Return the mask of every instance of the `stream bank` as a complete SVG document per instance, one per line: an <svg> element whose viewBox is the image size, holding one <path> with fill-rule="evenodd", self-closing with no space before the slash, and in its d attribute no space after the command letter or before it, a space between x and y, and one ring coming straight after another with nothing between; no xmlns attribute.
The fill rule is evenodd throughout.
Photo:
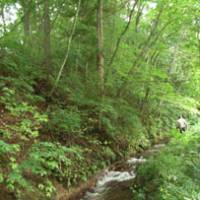
<svg viewBox="0 0 200 200"><path fill-rule="evenodd" d="M162 148L169 142L169 138L164 138L158 142L148 149L144 150L144 151L130 157L129 159L116 162L107 168L103 170L95 175L87 182L82 184L77 188L71 190L69 192L58 200L119 200L129 200L131 197L131 191L130 187L132 184L136 175L135 171L138 165L143 163L147 160L149 156L157 152Z"/></svg>

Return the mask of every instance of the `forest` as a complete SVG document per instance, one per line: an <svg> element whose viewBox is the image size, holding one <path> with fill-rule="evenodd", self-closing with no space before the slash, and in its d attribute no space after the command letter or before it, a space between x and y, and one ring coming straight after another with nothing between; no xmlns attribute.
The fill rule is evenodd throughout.
<svg viewBox="0 0 200 200"><path fill-rule="evenodd" d="M148 200L200 200L200 61L200 0L0 0L0 200L81 200ZM87 190L91 188L97 174L121 161L125 161L134 156L140 154L155 145L165 142L165 146L155 154L149 156L148 161L137 167L137 175L129 186L131 193L128 197L119 196L120 190L113 196L97 198L83 198ZM176 121L181 114L187 120L188 128L185 132L181 133L176 128Z"/></svg>

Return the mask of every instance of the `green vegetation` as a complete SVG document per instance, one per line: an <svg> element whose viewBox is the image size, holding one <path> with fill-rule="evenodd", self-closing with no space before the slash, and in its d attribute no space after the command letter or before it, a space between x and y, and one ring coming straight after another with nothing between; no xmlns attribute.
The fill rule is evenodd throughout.
<svg viewBox="0 0 200 200"><path fill-rule="evenodd" d="M76 187L81 181L85 181L95 173L113 162L136 152L165 136L174 128L175 121L178 115L183 114L188 118L197 120L190 123L198 124L200 92L200 17L200 7L199 0L103 0L59 0L0 0L0 196L9 200L10 194L15 199L53 199L62 186L66 191L71 187ZM172 150L179 147L187 154L186 144L179 143L178 147L170 146ZM190 131L198 133L200 128L196 126ZM173 159L173 155L167 153L168 160ZM163 190L171 195L170 190L164 188ZM197 173L196 169L190 168L192 173ZM181 157L173 164L182 162ZM184 180L190 175L182 175ZM189 179L191 185L196 180Z"/></svg>
<svg viewBox="0 0 200 200"><path fill-rule="evenodd" d="M200 180L199 171L200 157L199 159L200 143L199 145L200 138L198 134L193 134L191 133L186 135L175 137L171 142L160 154L153 157L143 166L139 167L137 180L135 185L133 188L133 199L142 200L146 199L155 200L165 200L200 199Z"/></svg>

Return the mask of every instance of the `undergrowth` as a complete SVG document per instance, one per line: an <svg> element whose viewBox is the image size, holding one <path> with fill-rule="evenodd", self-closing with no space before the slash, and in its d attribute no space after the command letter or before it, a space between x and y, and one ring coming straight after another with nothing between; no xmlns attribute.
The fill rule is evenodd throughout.
<svg viewBox="0 0 200 200"><path fill-rule="evenodd" d="M200 172L199 167L200 163L200 159L199 155L200 151L200 138L199 134L191 132L187 132L186 134L181 134L174 131L173 134L173 138L170 143L166 148L157 155L150 158L147 163L139 167L137 178L135 184L133 188L133 199L142 200L196 200L200 199Z"/></svg>

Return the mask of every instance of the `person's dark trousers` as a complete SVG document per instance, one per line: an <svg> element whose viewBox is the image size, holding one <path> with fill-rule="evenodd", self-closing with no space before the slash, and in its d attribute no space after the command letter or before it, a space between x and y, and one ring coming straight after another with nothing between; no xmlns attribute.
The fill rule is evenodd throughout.
<svg viewBox="0 0 200 200"><path fill-rule="evenodd" d="M180 133L182 133L186 131L186 128L180 128Z"/></svg>

